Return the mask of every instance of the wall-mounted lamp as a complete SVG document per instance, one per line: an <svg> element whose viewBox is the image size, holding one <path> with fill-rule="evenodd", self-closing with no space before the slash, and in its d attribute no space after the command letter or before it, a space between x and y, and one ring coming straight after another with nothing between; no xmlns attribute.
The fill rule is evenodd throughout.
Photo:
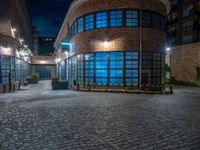
<svg viewBox="0 0 200 150"><path fill-rule="evenodd" d="M59 63L61 59L60 58L56 58L55 61L57 63Z"/></svg>
<svg viewBox="0 0 200 150"><path fill-rule="evenodd" d="M167 46L166 51L171 51L171 49L172 48L168 47Z"/></svg>
<svg viewBox="0 0 200 150"><path fill-rule="evenodd" d="M104 47L108 47L109 46L109 42L108 41L104 41L106 42L103 42Z"/></svg>

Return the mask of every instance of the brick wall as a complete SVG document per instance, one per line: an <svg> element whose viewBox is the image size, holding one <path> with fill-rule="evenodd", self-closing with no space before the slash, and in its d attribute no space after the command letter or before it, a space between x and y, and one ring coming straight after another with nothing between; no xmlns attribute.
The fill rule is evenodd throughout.
<svg viewBox="0 0 200 150"><path fill-rule="evenodd" d="M185 81L196 82L196 67L199 66L200 68L200 42L196 43L186 45L178 46L174 48L173 47L172 54L172 76L176 78L177 80L181 81Z"/></svg>
<svg viewBox="0 0 200 150"><path fill-rule="evenodd" d="M26 45L28 45L29 49L33 50L33 37L32 32L33 34L32 23L31 16L29 8L29 4L28 0L12 0L11 5L11 23L12 27L16 28L17 30L16 34L16 38L23 38L25 42Z"/></svg>
<svg viewBox="0 0 200 150"><path fill-rule="evenodd" d="M11 4L10 0L1 0L0 9L0 34L9 35L11 35L11 7L10 3Z"/></svg>
<svg viewBox="0 0 200 150"><path fill-rule="evenodd" d="M32 56L31 59L31 64L33 65L34 64L49 65L55 65L55 57L51 56Z"/></svg>
<svg viewBox="0 0 200 150"><path fill-rule="evenodd" d="M110 28L106 29L98 29L81 33L75 36L74 37L71 41L75 46L74 48L76 53L96 52L101 51L129 51L138 50L139 52L140 46L140 35L139 28L132 30L134 29L128 28ZM165 33L157 30L147 28L143 30L143 51L162 51L166 48L164 48L166 39L166 37Z"/></svg>

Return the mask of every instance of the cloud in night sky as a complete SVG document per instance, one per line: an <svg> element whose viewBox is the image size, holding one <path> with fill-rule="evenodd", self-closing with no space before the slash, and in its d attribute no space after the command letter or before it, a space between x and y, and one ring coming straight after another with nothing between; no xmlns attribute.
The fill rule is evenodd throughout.
<svg viewBox="0 0 200 150"><path fill-rule="evenodd" d="M37 28L39 32L39 36L45 36L52 37L56 37L63 22L69 6L73 0L30 0L32 17L33 21L33 25Z"/></svg>

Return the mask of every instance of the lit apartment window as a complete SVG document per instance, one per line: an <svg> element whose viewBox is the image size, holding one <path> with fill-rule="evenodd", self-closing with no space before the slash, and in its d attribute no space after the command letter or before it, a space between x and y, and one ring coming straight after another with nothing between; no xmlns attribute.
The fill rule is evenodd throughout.
<svg viewBox="0 0 200 150"><path fill-rule="evenodd" d="M182 30L184 31L189 30L193 28L193 21L191 20L185 20L187 21L183 21L182 26Z"/></svg>
<svg viewBox="0 0 200 150"><path fill-rule="evenodd" d="M168 45L173 46L177 45L176 44L176 36L174 36L169 38L168 39Z"/></svg>
<svg viewBox="0 0 200 150"><path fill-rule="evenodd" d="M186 35L182 37L182 44L192 43L193 41L193 36L191 35Z"/></svg>
<svg viewBox="0 0 200 150"><path fill-rule="evenodd" d="M176 32L177 28L176 24L171 24L173 25L168 26L168 33L170 34Z"/></svg>
<svg viewBox="0 0 200 150"><path fill-rule="evenodd" d="M174 5L176 5L178 2L178 0L171 0L171 4Z"/></svg>
<svg viewBox="0 0 200 150"><path fill-rule="evenodd" d="M184 17L188 16L192 13L193 5L191 4L192 5L187 5L183 7L182 13L182 17Z"/></svg>
<svg viewBox="0 0 200 150"><path fill-rule="evenodd" d="M122 11L120 10L116 10L118 11L111 11L110 14L110 23L111 27L118 27L122 26Z"/></svg>

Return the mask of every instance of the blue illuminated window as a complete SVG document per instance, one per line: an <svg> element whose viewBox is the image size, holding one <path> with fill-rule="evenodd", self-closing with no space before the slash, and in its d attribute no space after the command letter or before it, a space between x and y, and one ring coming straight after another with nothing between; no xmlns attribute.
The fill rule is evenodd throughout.
<svg viewBox="0 0 200 150"><path fill-rule="evenodd" d="M111 52L110 55L110 60L123 60L123 52Z"/></svg>
<svg viewBox="0 0 200 150"><path fill-rule="evenodd" d="M110 84L113 85L122 85L123 83L123 78L111 78L110 80Z"/></svg>
<svg viewBox="0 0 200 150"><path fill-rule="evenodd" d="M108 81L108 79L106 78L96 78L96 84L99 85L106 85Z"/></svg>
<svg viewBox="0 0 200 150"><path fill-rule="evenodd" d="M137 27L138 25L138 11L136 10L130 10L126 11L126 26L131 27Z"/></svg>
<svg viewBox="0 0 200 150"><path fill-rule="evenodd" d="M126 77L129 78L138 78L138 70L133 70L135 69L128 70L127 68L126 73Z"/></svg>
<svg viewBox="0 0 200 150"><path fill-rule="evenodd" d="M96 68L99 69L106 69L107 68L107 64L109 64L105 61L97 61L96 64Z"/></svg>
<svg viewBox="0 0 200 150"><path fill-rule="evenodd" d="M93 14L85 16L85 30L90 30L94 29L94 15Z"/></svg>
<svg viewBox="0 0 200 150"><path fill-rule="evenodd" d="M77 22L78 21L74 22L71 28L71 38L75 35L77 34Z"/></svg>
<svg viewBox="0 0 200 150"><path fill-rule="evenodd" d="M129 85L138 85L138 81L139 83L138 78L126 78L126 84Z"/></svg>
<svg viewBox="0 0 200 150"><path fill-rule="evenodd" d="M108 71L106 70L102 70L104 69L100 70L96 70L96 77L106 77L107 79L108 74L107 76Z"/></svg>
<svg viewBox="0 0 200 150"><path fill-rule="evenodd" d="M78 65L77 63L78 67L78 82L82 84L84 83L84 79L83 81L84 77L84 60L83 62L84 58L84 55L82 54L81 53L78 57ZM71 66L68 68L71 69Z"/></svg>
<svg viewBox="0 0 200 150"><path fill-rule="evenodd" d="M138 60L138 52L126 52L126 59L131 59L132 60L133 59Z"/></svg>
<svg viewBox="0 0 200 150"><path fill-rule="evenodd" d="M127 60L126 63L126 68L138 68L139 63L138 63L137 59L136 61L132 60Z"/></svg>
<svg viewBox="0 0 200 150"><path fill-rule="evenodd" d="M110 55L110 68L115 69L122 69L123 67L123 52L111 52Z"/></svg>
<svg viewBox="0 0 200 150"><path fill-rule="evenodd" d="M94 68L94 62L90 61L89 62L85 62L85 68L87 69L91 68L89 69Z"/></svg>
<svg viewBox="0 0 200 150"><path fill-rule="evenodd" d="M105 85L106 85L108 81L107 77L108 79L108 64L107 60L108 56L107 58L108 54L106 53L102 53L102 52L100 53L96 53L96 84Z"/></svg>
<svg viewBox="0 0 200 150"><path fill-rule="evenodd" d="M84 22L83 24L84 20L83 17L79 19L78 22L78 33L83 32L83 28Z"/></svg>
<svg viewBox="0 0 200 150"><path fill-rule="evenodd" d="M111 52L110 55L110 84L113 85L123 84L123 52Z"/></svg>
<svg viewBox="0 0 200 150"><path fill-rule="evenodd" d="M139 69L138 71L139 65L139 56L138 52L126 52L126 58L125 65L126 69L125 73L126 79L126 84L129 85L138 85Z"/></svg>
<svg viewBox="0 0 200 150"><path fill-rule="evenodd" d="M90 54L85 54L85 61L90 61L94 60L94 53L88 53Z"/></svg>
<svg viewBox="0 0 200 150"><path fill-rule="evenodd" d="M123 61L110 61L110 67L113 68L123 68Z"/></svg>
<svg viewBox="0 0 200 150"><path fill-rule="evenodd" d="M122 16L122 10L117 10L115 11L111 11L110 14L110 26L113 27L118 27L122 26L122 19L123 21Z"/></svg>
<svg viewBox="0 0 200 150"><path fill-rule="evenodd" d="M96 28L104 28L108 26L107 24L108 24L107 18L108 18L107 16L107 12L98 12L100 13L96 13Z"/></svg>
<svg viewBox="0 0 200 150"><path fill-rule="evenodd" d="M97 62L99 60L107 60L107 53L96 53L96 58Z"/></svg>
<svg viewBox="0 0 200 150"><path fill-rule="evenodd" d="M123 70L117 69L115 70L111 69L110 72L110 77L118 77L122 78L123 76Z"/></svg>

